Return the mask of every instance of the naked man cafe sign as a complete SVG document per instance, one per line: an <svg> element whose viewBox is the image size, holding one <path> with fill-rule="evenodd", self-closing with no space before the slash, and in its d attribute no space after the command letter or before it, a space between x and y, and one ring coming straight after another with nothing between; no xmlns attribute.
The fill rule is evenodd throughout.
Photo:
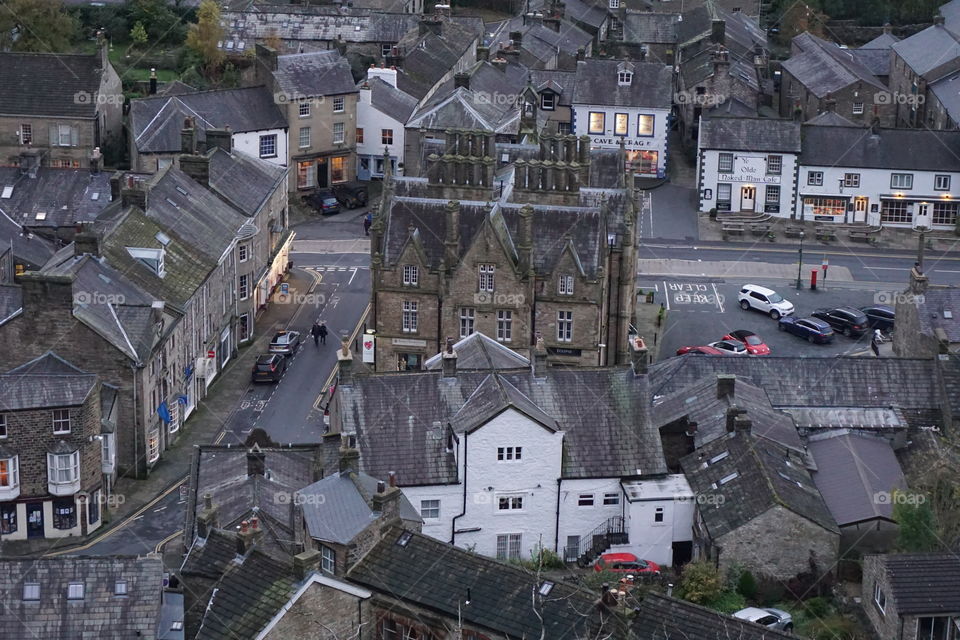
<svg viewBox="0 0 960 640"><path fill-rule="evenodd" d="M772 184L780 184L780 175L768 175L766 172L766 156L735 156L734 161L733 173L719 173L718 178L718 182L738 182Z"/></svg>

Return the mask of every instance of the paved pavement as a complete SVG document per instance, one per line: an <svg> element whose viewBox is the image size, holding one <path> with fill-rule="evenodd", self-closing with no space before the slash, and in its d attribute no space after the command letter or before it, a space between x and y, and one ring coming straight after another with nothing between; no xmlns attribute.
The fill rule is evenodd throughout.
<svg viewBox="0 0 960 640"><path fill-rule="evenodd" d="M650 209L645 211L641 207L640 230L641 238L678 239L693 242L699 239L698 216L696 210L695 189L672 183L668 183L645 192L650 202Z"/></svg>

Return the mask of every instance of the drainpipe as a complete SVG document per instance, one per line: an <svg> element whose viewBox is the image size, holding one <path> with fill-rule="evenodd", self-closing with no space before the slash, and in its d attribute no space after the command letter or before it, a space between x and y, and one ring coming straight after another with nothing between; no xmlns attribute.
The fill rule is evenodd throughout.
<svg viewBox="0 0 960 640"><path fill-rule="evenodd" d="M559 546L559 531L560 509L560 501L562 478L557 479L558 488L556 506L556 514L555 537L555 552L560 553Z"/></svg>
<svg viewBox="0 0 960 640"><path fill-rule="evenodd" d="M467 455L468 437L468 433L464 431L464 454L463 458L464 464L463 491L463 504L462 511L452 519L451 528L451 537L450 544L455 544L456 524L458 519L465 515L467 500L467 468L468 460Z"/></svg>
<svg viewBox="0 0 960 640"><path fill-rule="evenodd" d="M140 473L139 436L138 422L140 422L139 418L137 396L137 385L136 370L142 366L140 362L135 362L130 365L132 372L133 402L134 436L134 471L135 477L140 478ZM117 446L115 438L114 446Z"/></svg>

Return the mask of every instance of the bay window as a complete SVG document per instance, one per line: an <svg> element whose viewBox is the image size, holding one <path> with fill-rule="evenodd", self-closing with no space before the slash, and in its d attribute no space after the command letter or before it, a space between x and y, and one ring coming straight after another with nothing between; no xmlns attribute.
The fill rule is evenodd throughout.
<svg viewBox="0 0 960 640"><path fill-rule="evenodd" d="M73 494L80 490L79 460L79 450L68 453L48 453L48 489L51 494L60 496Z"/></svg>

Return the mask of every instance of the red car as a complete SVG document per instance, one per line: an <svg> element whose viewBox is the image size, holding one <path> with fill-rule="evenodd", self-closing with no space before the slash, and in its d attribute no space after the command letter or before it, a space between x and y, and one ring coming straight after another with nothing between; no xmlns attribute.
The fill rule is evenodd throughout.
<svg viewBox="0 0 960 640"><path fill-rule="evenodd" d="M743 343L746 347L748 354L753 355L768 355L771 353L770 349L757 334L748 330L737 330L731 332L724 336L724 340L736 340Z"/></svg>
<svg viewBox="0 0 960 640"><path fill-rule="evenodd" d="M631 574L660 574L660 566L651 561L639 559L633 554L629 553L609 553L601 555L594 565L594 569L598 572L606 570L618 573Z"/></svg>
<svg viewBox="0 0 960 640"><path fill-rule="evenodd" d="M692 354L693 355L727 355L727 353L714 347L708 346L686 346L677 350L676 355Z"/></svg>

